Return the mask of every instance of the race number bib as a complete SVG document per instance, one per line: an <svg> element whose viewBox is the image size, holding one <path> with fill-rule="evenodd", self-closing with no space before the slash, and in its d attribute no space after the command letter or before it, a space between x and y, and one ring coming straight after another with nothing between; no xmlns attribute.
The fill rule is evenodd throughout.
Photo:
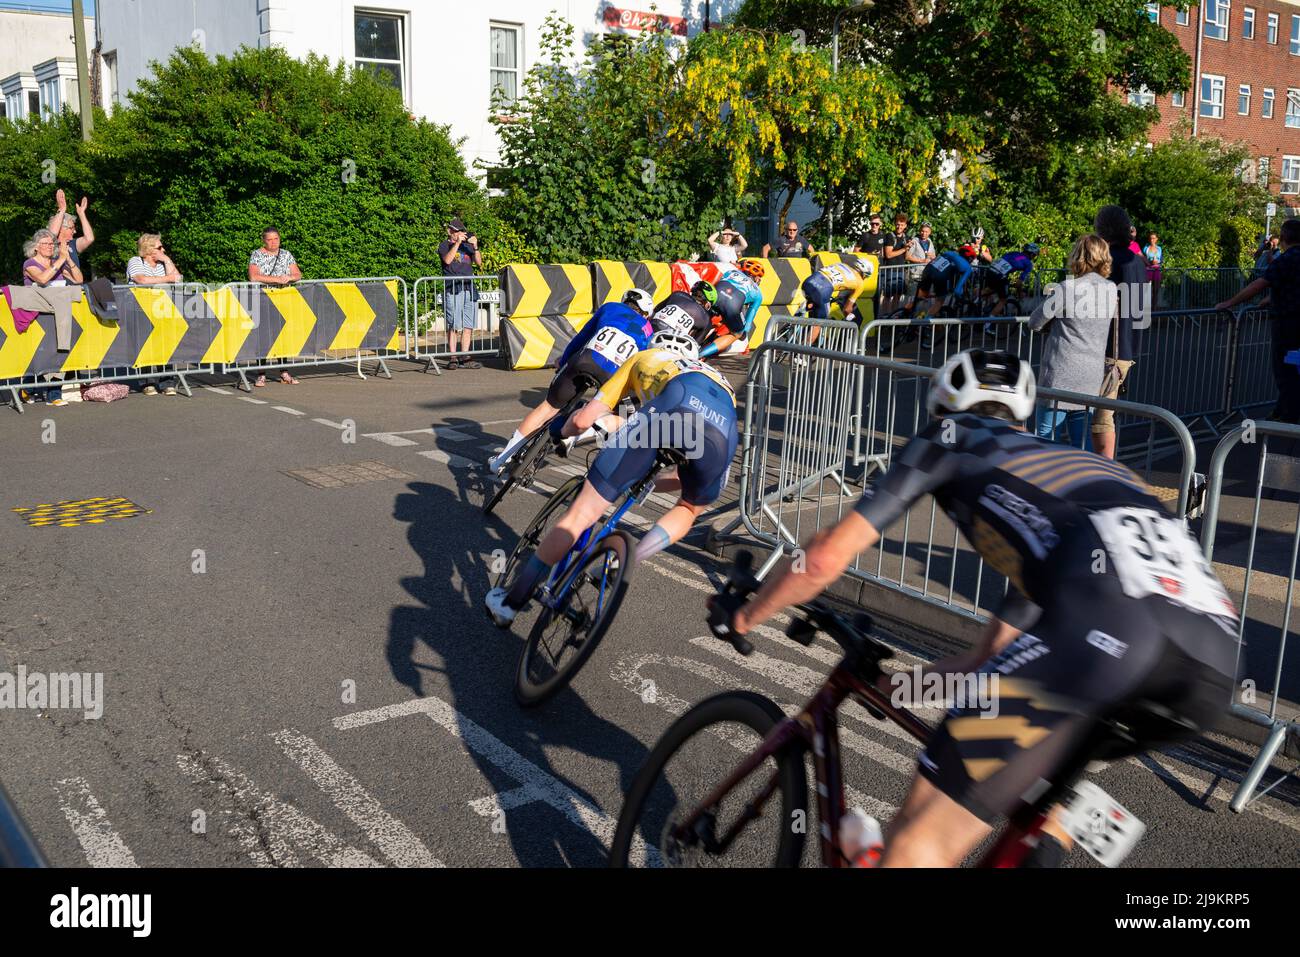
<svg viewBox="0 0 1300 957"><path fill-rule="evenodd" d="M688 335L694 330L694 320L690 314L677 305L666 305L656 312L652 321L657 325L667 326L679 333Z"/></svg>
<svg viewBox="0 0 1300 957"><path fill-rule="evenodd" d="M635 340L625 332L611 326L607 326L599 331L592 340L588 347L601 357L619 367L639 351Z"/></svg>
<svg viewBox="0 0 1300 957"><path fill-rule="evenodd" d="M1096 784L1085 780L1075 785L1074 790L1061 815L1062 822L1066 829L1088 854L1107 867L1115 867L1127 856L1145 832L1146 826Z"/></svg>
<svg viewBox="0 0 1300 957"><path fill-rule="evenodd" d="M991 265L992 270L1001 276L1006 277L1012 272L1013 268L1012 264L1004 259L1000 259Z"/></svg>
<svg viewBox="0 0 1300 957"><path fill-rule="evenodd" d="M1193 611L1211 615L1237 617L1235 607L1205 560L1200 549L1182 522L1151 509L1136 507L1121 507L1093 513L1091 519L1105 545L1125 594L1133 599L1156 594Z"/></svg>
<svg viewBox="0 0 1300 957"><path fill-rule="evenodd" d="M825 272L835 285L839 286L855 282L857 277L850 272L849 268L842 264L835 264L826 268Z"/></svg>
<svg viewBox="0 0 1300 957"><path fill-rule="evenodd" d="M951 267L952 264L950 260L944 257L941 257L936 259L929 265L941 274Z"/></svg>

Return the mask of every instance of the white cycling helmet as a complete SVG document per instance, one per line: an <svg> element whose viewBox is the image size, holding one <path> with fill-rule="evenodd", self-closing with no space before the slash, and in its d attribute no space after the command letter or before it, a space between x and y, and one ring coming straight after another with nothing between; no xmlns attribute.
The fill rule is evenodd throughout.
<svg viewBox="0 0 1300 957"><path fill-rule="evenodd" d="M684 358L695 360L699 358L699 347L695 340L689 336L679 333L665 330L655 333L650 340L649 349L663 349L677 354Z"/></svg>
<svg viewBox="0 0 1300 957"><path fill-rule="evenodd" d="M646 290L639 288L632 288L622 298L623 303L637 309L646 316L650 316L654 309L653 297Z"/></svg>
<svg viewBox="0 0 1300 957"><path fill-rule="evenodd" d="M1036 396L1036 384L1034 374L1028 363L1009 353L977 350L962 351L953 356L934 374L927 398L927 410L931 417L968 410L981 403L992 402L1002 405L1016 422L1026 420L1033 414Z"/></svg>

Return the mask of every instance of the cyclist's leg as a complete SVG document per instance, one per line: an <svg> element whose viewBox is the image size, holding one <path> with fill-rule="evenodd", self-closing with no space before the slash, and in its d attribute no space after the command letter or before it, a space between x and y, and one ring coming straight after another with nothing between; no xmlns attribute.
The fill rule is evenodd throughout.
<svg viewBox="0 0 1300 957"><path fill-rule="evenodd" d="M546 397L526 415L503 450L488 463L494 472L510 459L527 438L549 421L578 394L578 373L576 357L559 369L549 385Z"/></svg>

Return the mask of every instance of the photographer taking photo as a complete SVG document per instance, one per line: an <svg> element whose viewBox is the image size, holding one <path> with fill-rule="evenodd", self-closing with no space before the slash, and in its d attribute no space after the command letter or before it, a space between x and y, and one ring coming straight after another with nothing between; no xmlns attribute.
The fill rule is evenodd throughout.
<svg viewBox="0 0 1300 957"><path fill-rule="evenodd" d="M456 357L458 338L461 352L467 356L471 347L471 336L476 323L475 318L477 291L472 278L449 278L454 277L472 277L477 269L483 265L477 237L466 229L465 224L458 218L454 218L446 225L447 237L438 248L438 254L443 266L444 284L443 299L450 357L444 368L453 370L461 368L478 369L482 364L467 357L458 361Z"/></svg>

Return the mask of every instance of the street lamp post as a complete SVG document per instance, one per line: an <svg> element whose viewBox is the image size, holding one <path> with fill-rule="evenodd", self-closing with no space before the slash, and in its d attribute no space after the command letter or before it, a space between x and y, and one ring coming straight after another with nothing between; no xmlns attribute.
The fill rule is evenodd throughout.
<svg viewBox="0 0 1300 957"><path fill-rule="evenodd" d="M841 18L848 13L863 10L874 6L874 0L859 0L856 3L839 11L833 20L832 39L832 69L833 75L837 75L838 71L839 49L839 34ZM834 205L832 192L828 189L828 230L827 243L833 246Z"/></svg>

